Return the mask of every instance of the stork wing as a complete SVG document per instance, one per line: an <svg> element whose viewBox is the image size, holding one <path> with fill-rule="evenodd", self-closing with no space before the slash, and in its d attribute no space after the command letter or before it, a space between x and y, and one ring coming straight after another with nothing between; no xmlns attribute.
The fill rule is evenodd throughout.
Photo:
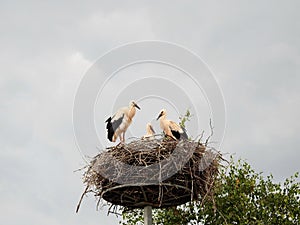
<svg viewBox="0 0 300 225"><path fill-rule="evenodd" d="M182 132L182 128L176 123L173 121L169 121L169 126L171 130L175 130L179 132Z"/></svg>
<svg viewBox="0 0 300 225"><path fill-rule="evenodd" d="M111 142L113 137L113 136L118 127L120 126L123 120L125 114L124 113L122 114L116 114L111 118L110 116L106 121L107 123L106 128L108 132L107 137Z"/></svg>
<svg viewBox="0 0 300 225"><path fill-rule="evenodd" d="M115 132L116 130L121 124L123 120L125 114L124 113L118 117L113 117L111 123L114 130Z"/></svg>
<svg viewBox="0 0 300 225"><path fill-rule="evenodd" d="M176 123L172 121L169 121L169 126L174 137L178 139L182 138L183 139L188 139L188 137L184 128L183 128Z"/></svg>
<svg viewBox="0 0 300 225"><path fill-rule="evenodd" d="M126 107L122 107L124 108L121 108L117 111L113 117L112 116L111 122L115 131L116 131L116 129L120 126L123 121L125 114L126 116L128 112L128 108Z"/></svg>

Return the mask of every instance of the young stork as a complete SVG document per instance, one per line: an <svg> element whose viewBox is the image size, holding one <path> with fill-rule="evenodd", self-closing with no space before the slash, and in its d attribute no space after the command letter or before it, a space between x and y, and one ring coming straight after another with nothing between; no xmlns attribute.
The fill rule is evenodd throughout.
<svg viewBox="0 0 300 225"><path fill-rule="evenodd" d="M147 123L146 128L146 133L147 131L146 136L145 134L142 138L144 139L149 138L153 138L153 137L155 134L155 132L151 124L149 123Z"/></svg>
<svg viewBox="0 0 300 225"><path fill-rule="evenodd" d="M160 122L160 126L166 136L169 136L176 140L181 139L188 139L188 137L184 129L176 123L173 121L166 119L166 110L164 109L163 108L160 112L159 116L157 117L157 121L159 118Z"/></svg>
<svg viewBox="0 0 300 225"><path fill-rule="evenodd" d="M107 123L106 127L107 131L108 132L107 137L111 142L115 142L119 136L121 143L125 143L125 133L132 121L133 117L134 117L136 112L136 108L140 109L140 107L133 101L131 101L128 107L123 107L118 110L113 116L108 118L105 122Z"/></svg>

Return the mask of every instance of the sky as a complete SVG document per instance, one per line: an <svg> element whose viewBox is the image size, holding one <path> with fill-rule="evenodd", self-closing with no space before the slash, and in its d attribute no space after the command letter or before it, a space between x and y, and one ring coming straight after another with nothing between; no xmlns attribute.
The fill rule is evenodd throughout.
<svg viewBox="0 0 300 225"><path fill-rule="evenodd" d="M72 120L74 98L81 81L91 66L105 53L116 47L130 42L148 40L160 40L177 44L191 50L203 59L212 71L222 91L226 108L226 128L221 150L228 158L232 153L237 158L246 159L256 170L267 174L272 173L276 181L281 181L300 170L298 149L300 142L299 136L300 124L298 118L300 114L300 28L299 1L182 1L59 1L9 1L1 0L0 5L0 161L1 168L0 189L1 200L0 207L2 223L8 225L47 224L51 225L68 224L117 224L118 219L113 215L107 216L107 208L97 211L93 196L84 199L79 214L74 213L77 203L84 188L81 180L82 172L73 172L87 164L77 147ZM96 105L97 123L103 122L116 106L108 97L104 103L107 107L101 111L101 106ZM155 117L159 110L157 101L155 111L147 113L137 112L135 126L147 116ZM105 135L104 124L97 126L99 136ZM145 70L141 67L128 69L127 74ZM139 128L135 135L142 135L144 128ZM203 112L206 121L209 116L204 107ZM147 110L149 99L142 102ZM168 71L156 69L153 74ZM170 118L174 118L176 114L170 111ZM129 102L119 102L125 106Z"/></svg>

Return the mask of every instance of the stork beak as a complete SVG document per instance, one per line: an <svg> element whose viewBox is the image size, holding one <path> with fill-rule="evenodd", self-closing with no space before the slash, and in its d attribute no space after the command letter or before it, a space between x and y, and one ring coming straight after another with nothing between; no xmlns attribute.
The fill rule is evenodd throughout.
<svg viewBox="0 0 300 225"><path fill-rule="evenodd" d="M163 115L160 113L157 118L156 120L157 120Z"/></svg>
<svg viewBox="0 0 300 225"><path fill-rule="evenodd" d="M140 110L140 107L136 104L133 105Z"/></svg>

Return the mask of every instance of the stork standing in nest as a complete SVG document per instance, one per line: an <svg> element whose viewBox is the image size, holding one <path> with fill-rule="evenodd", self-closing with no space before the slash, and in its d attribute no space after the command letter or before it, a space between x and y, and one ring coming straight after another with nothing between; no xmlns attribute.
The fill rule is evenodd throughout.
<svg viewBox="0 0 300 225"><path fill-rule="evenodd" d="M186 133L184 128L183 128L173 121L166 119L166 110L164 109L163 108L160 112L159 116L157 117L157 121L159 118L160 122L160 126L166 136L170 136L171 137L175 140L184 139L188 139L188 137Z"/></svg>
<svg viewBox="0 0 300 225"><path fill-rule="evenodd" d="M136 108L140 109L140 107L133 101L131 101L128 107L123 107L118 110L117 111L113 116L108 118L105 122L107 123L106 127L108 134L107 132L107 137L111 142L115 142L119 136L121 143L125 143L125 133L128 128L129 127L136 112Z"/></svg>
<svg viewBox="0 0 300 225"><path fill-rule="evenodd" d="M147 123L146 128L146 133L147 131L146 135L143 136L142 139L148 139L153 138L153 137L155 134L155 132L151 124L149 123Z"/></svg>

